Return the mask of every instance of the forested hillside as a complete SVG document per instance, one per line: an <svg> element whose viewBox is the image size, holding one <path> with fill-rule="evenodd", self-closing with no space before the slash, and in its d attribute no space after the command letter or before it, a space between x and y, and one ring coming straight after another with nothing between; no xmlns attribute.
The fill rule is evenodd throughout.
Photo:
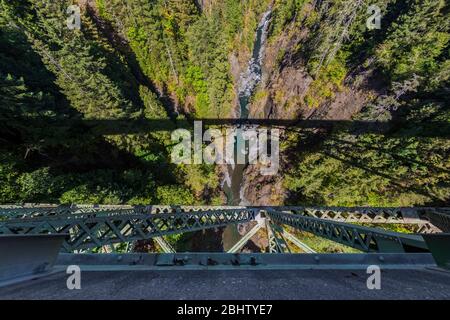
<svg viewBox="0 0 450 320"><path fill-rule="evenodd" d="M276 204L404 206L448 203L449 197L449 155L448 124L450 119L449 106L449 8L444 1L381 1L376 4L382 9L381 29L368 30L366 26L368 1L275 1L269 48L266 57L266 77L255 96L251 110L254 117L320 119L334 121L346 120L361 124L352 131L322 129L299 134L286 131L284 156L284 177L264 179L247 170L247 198L267 203ZM266 191L260 195L251 196L262 184Z"/></svg>
<svg viewBox="0 0 450 320"><path fill-rule="evenodd" d="M181 120L200 118L234 118L239 116L239 78L246 69L255 45L255 32L264 13L270 10L271 16L262 69L262 79L250 101L250 118L322 120L334 125L311 129L287 128L282 131L282 168L277 176L261 176L256 165L246 167L243 188L246 199L253 204L412 206L446 204L450 197L449 85L450 69L449 7L445 0L381 0L377 2L382 14L380 29L368 30L366 23L371 2L364 0L203 0L25 0L0 0L0 203L27 202L121 204L227 204L223 189L223 169L213 165L175 165L169 160L173 144L169 136ZM137 124L147 121L166 121L167 132L142 131L108 134L91 124L101 122L103 127L117 129L121 123ZM81 30L67 28L67 8L73 3L81 7Z"/></svg>

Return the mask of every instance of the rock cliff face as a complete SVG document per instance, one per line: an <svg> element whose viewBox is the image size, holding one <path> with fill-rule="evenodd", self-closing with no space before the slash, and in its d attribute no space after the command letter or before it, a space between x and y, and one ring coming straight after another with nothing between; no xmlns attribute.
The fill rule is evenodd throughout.
<svg viewBox="0 0 450 320"><path fill-rule="evenodd" d="M338 90L315 106L308 106L305 99L315 79L308 71L302 58L295 52L305 39L308 32L306 31L289 36L290 31L288 30L271 41L266 51L263 67L263 79L262 84L255 96L251 108L251 116L258 118L289 119L324 119L347 120L360 111L365 104L384 92L383 86L370 67L365 68L361 67L349 71Z"/></svg>
<svg viewBox="0 0 450 320"><path fill-rule="evenodd" d="M347 71L341 85L330 95L321 100L317 106L309 106L306 100L316 79L308 72L306 64L298 49L307 41L309 30L295 31L296 26L287 27L280 35L271 38L264 58L262 83L253 98L250 108L250 118L286 119L349 120L355 115L359 113L364 106L385 92L385 87L370 65ZM282 173L290 167L289 158L281 153L280 158L281 169L276 176L261 176L258 166L249 165L244 172L243 188L245 198L253 205L282 205L287 193L283 188Z"/></svg>

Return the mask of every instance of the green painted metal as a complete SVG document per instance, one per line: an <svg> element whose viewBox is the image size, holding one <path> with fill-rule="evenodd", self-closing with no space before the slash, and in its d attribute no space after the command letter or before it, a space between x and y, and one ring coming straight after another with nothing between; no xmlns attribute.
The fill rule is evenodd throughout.
<svg viewBox="0 0 450 320"><path fill-rule="evenodd" d="M449 212L449 208L381 208L359 207L346 208L344 207L300 207L255 207L255 209L262 210L272 210L328 220L350 223L391 224L406 224L415 226L415 232L421 233L441 232L429 222L430 216L426 213L441 212ZM224 207L202 206L163 206L159 205L149 206L105 205L76 205L66 206L29 204L24 206L12 205L6 205L0 206L0 216L9 219L17 218L34 217L59 216L69 214L101 215L110 214L135 214L139 213L144 214L175 213L207 211L249 209L245 207Z"/></svg>
<svg viewBox="0 0 450 320"><path fill-rule="evenodd" d="M68 235L64 234L40 235L0 235L0 286L5 281L46 273L50 271L57 257L63 242Z"/></svg>
<svg viewBox="0 0 450 320"><path fill-rule="evenodd" d="M262 224L259 223L256 225L235 244L232 248L227 251L229 253L238 253L251 238L262 228Z"/></svg>
<svg viewBox="0 0 450 320"><path fill-rule="evenodd" d="M415 233L431 233L440 232L440 230L430 223L429 218L425 213L446 210L445 208L387 208L365 207L311 207L289 206L284 206L280 207L267 207L266 210L272 210L315 218L348 223L381 224L407 224L413 227Z"/></svg>
<svg viewBox="0 0 450 320"><path fill-rule="evenodd" d="M120 212L112 212L92 214L80 214L58 215L43 217L12 219L0 222L0 234L33 234L70 233L70 238L63 245L65 252L71 252L118 243L123 243L154 238L168 235L195 231L224 226L231 224L247 222L254 219L257 211L252 209L241 209L239 210L219 210L215 211L153 214L124 214Z"/></svg>
<svg viewBox="0 0 450 320"><path fill-rule="evenodd" d="M276 224L272 223L272 221L268 221L268 225L269 225L273 233L274 240L277 246L277 251L281 253L291 253L291 251L283 235L283 228L280 226Z"/></svg>
<svg viewBox="0 0 450 320"><path fill-rule="evenodd" d="M431 222L431 223L437 227L443 232L445 232L450 233L450 209L446 208L436 208L434 209L424 210L423 213Z"/></svg>
<svg viewBox="0 0 450 320"><path fill-rule="evenodd" d="M423 236L436 262L439 267L444 268L450 270L450 234L446 233L444 234L432 234Z"/></svg>
<svg viewBox="0 0 450 320"><path fill-rule="evenodd" d="M409 235L360 226L352 223L382 224L387 223L407 223L422 226L438 214L449 212L447 208L326 208L304 207L221 207L180 206L76 206L28 205L30 206L0 206L0 215L4 220L0 221L0 234L34 234L69 233L71 238L64 243L64 252L78 252L120 243L127 243L175 234L225 226L235 223L245 223L253 220L263 212L271 220L267 225L270 252L286 252L287 246L283 247L284 240L281 225L287 225L354 248L366 252L427 252L428 248L421 235ZM444 220L449 217L444 214Z"/></svg>
<svg viewBox="0 0 450 320"><path fill-rule="evenodd" d="M283 230L283 237L291 242L303 251L303 252L308 253L316 253L316 251L315 251L307 245L299 240L297 237L290 233L285 230Z"/></svg>
<svg viewBox="0 0 450 320"><path fill-rule="evenodd" d="M72 215L76 214L83 215L81 214L90 215L94 214L96 215L112 213L119 213L123 214L128 213L145 213L146 211L145 207L121 206L113 206L115 205L108 206L104 205L100 206L88 205L60 206L54 205L27 205L23 206L11 205L0 206L0 217L5 217L9 219L29 218L46 217L53 216Z"/></svg>
<svg viewBox="0 0 450 320"><path fill-rule="evenodd" d="M428 251L428 247L422 237L418 235L410 235L386 231L374 228L369 228L351 224L304 216L270 210L267 210L268 217L274 222L278 224L290 226L303 231L309 232L317 236L331 240L365 252L385 252L390 253L413 252L424 252Z"/></svg>
<svg viewBox="0 0 450 320"><path fill-rule="evenodd" d="M95 270L111 268L115 270L184 270L232 270L236 271L245 269L252 270L332 270L341 269L366 271L369 265L378 265L383 269L402 269L406 267L410 269L430 267L436 267L431 253L391 254L380 254L376 253L368 254L286 254L280 253L276 254L256 253L241 254L219 253L206 253L146 254L105 254L101 255L93 254L63 254L58 255L57 265L65 266L70 265L79 265L84 270Z"/></svg>
<svg viewBox="0 0 450 320"><path fill-rule="evenodd" d="M268 220L266 219L265 223L266 225L266 229L267 233L268 241L269 246L268 247L269 253L282 253L283 251L279 246L272 229Z"/></svg>
<svg viewBox="0 0 450 320"><path fill-rule="evenodd" d="M174 253L176 252L174 248L162 237L156 237L152 239L155 241L156 241L163 251L165 253Z"/></svg>
<svg viewBox="0 0 450 320"><path fill-rule="evenodd" d="M179 206L157 205L142 206L120 205L62 205L40 204L27 204L25 205L0 205L0 217L5 217L9 219L17 218L36 217L41 217L72 214L94 215L111 214L126 214L124 213L137 214L181 213L188 212L230 210L243 209L245 210L249 208L238 206Z"/></svg>

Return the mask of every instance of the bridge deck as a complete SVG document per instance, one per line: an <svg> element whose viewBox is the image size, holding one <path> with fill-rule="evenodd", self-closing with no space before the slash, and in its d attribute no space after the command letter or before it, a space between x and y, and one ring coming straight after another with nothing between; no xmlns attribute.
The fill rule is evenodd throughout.
<svg viewBox="0 0 450 320"><path fill-rule="evenodd" d="M68 255L60 256L56 268L59 272L38 279L0 288L0 299L175 299L235 299L254 300L277 299L444 299L450 299L450 273L436 268L429 254L389 255L372 254L368 255L282 255L264 255L264 259L256 256L259 266L223 264L233 255L222 255L223 261L213 254L209 257L217 262L208 267L198 263L206 254L186 254L190 262L184 266L170 266L168 255L163 255L164 259L155 255ZM64 267L70 263L81 264L81 290L68 290L66 286L67 275ZM376 262L381 266L381 290L368 290L366 283L368 276L366 272L367 265ZM242 263L249 260L250 255L244 255L239 258Z"/></svg>

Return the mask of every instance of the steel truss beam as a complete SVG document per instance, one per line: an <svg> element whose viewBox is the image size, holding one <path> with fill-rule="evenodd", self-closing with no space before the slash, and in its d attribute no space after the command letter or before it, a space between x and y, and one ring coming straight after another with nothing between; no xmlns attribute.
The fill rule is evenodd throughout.
<svg viewBox="0 0 450 320"><path fill-rule="evenodd" d="M209 253L189 253L165 254L110 254L106 255L84 254L59 254L56 264L61 266L78 265L84 270L98 270L103 267L108 268L114 266L116 270L180 270L184 269L193 270L231 270L235 271L239 269L258 270L334 270L338 269L355 270L366 270L369 265L379 265L383 270L390 269L405 269L405 264L411 268L422 268L436 266L431 253L393 254L319 254L275 254L253 253L249 254Z"/></svg>
<svg viewBox="0 0 450 320"><path fill-rule="evenodd" d="M396 233L373 228L364 227L340 222L336 222L328 220L282 212L267 210L268 217L274 222L278 224L287 225L300 230L312 233L317 236L331 240L365 252L382 252L391 253L414 252L423 252L429 250L424 240L421 236Z"/></svg>
<svg viewBox="0 0 450 320"><path fill-rule="evenodd" d="M65 251L79 251L121 243L160 237L164 235L194 231L223 226L234 223L247 222L254 219L258 213L267 211L275 224L287 224L363 251L395 252L428 250L421 236L399 234L347 223L383 224L387 223L416 225L427 233L431 230L429 219L444 231L449 229L449 220L450 214L448 208L335 208L277 207L256 208L234 207L178 206L76 206L30 205L26 206L0 206L0 234L12 234L68 233L72 236L65 243ZM282 230L277 233L276 227L268 227L268 231L270 252L284 252L279 243L283 236Z"/></svg>
<svg viewBox="0 0 450 320"><path fill-rule="evenodd" d="M43 217L59 215L76 214L84 214L88 215L97 214L126 214L128 213L133 214L137 213L148 214L171 213L194 212L204 211L233 210L241 209L245 210L249 209L245 207L221 206L141 206L119 205L72 205L68 206L62 205L51 205L41 204L37 205L33 204L28 204L23 206L15 205L0 205L0 218L3 217L8 219L32 217Z"/></svg>
<svg viewBox="0 0 450 320"><path fill-rule="evenodd" d="M30 218L45 217L69 215L85 215L110 214L126 214L145 213L144 207L120 206L92 206L88 205L84 206L63 206L43 205L31 206L0 206L0 216L9 219Z"/></svg>
<svg viewBox="0 0 450 320"><path fill-rule="evenodd" d="M266 225L266 229L267 233L268 241L269 246L268 247L269 253L281 253L280 248L279 248L276 240L272 229L271 228L268 220L267 219L265 223Z"/></svg>
<svg viewBox="0 0 450 320"><path fill-rule="evenodd" d="M120 212L106 212L94 214L75 214L16 219L12 219L0 222L0 234L28 234L69 233L70 237L65 242L63 246L65 252L71 252L118 243L130 242L168 235L195 231L224 226L231 224L247 222L255 219L258 211L253 209L241 209L237 210L223 210L199 212L152 214L124 214Z"/></svg>
<svg viewBox="0 0 450 320"><path fill-rule="evenodd" d="M444 214L443 218L441 212L448 212L448 208L371 208L363 207L359 208L329 207L268 207L266 208L254 208L261 210L265 209L279 211L334 221L352 223L381 224L408 224L414 227L414 232L419 233L432 233L441 232L440 228L434 226L429 220L433 219L435 223L443 224L442 219L449 219ZM23 206L9 205L11 206L0 206L0 220L9 219L31 217L62 216L60 215L75 214L95 215L104 214L135 214L137 213L148 214L194 212L205 211L249 209L244 207L187 206L139 206L117 205L79 205L65 206L28 204ZM446 222L447 228L450 223ZM432 214L435 212L434 220Z"/></svg>
<svg viewBox="0 0 450 320"><path fill-rule="evenodd" d="M256 225L242 238L230 249L226 252L231 253L238 253L250 239L261 229L263 225L259 223Z"/></svg>
<svg viewBox="0 0 450 320"><path fill-rule="evenodd" d="M295 245L302 250L307 253L315 253L317 252L304 243L302 242L295 236L283 229L283 237L291 242Z"/></svg>
<svg viewBox="0 0 450 320"><path fill-rule="evenodd" d="M156 237L152 239L155 241L156 241L163 251L165 253L176 253L175 249L162 237Z"/></svg>
<svg viewBox="0 0 450 320"><path fill-rule="evenodd" d="M435 208L437 209L427 210L425 214L429 219L431 223L437 227L443 232L445 232L450 233L450 209L446 208Z"/></svg>
<svg viewBox="0 0 450 320"><path fill-rule="evenodd" d="M274 234L274 236L282 253L291 253L291 251L286 240L284 236L284 230L282 226L272 223L272 221L269 221L270 226Z"/></svg>
<svg viewBox="0 0 450 320"><path fill-rule="evenodd" d="M279 211L303 216L348 223L383 224L409 224L415 226L415 233L434 233L440 231L428 220L431 220L427 213L432 212L443 212L446 208L380 208L358 207L347 208L343 207L306 207L288 206L286 207L268 207L269 210Z"/></svg>
<svg viewBox="0 0 450 320"><path fill-rule="evenodd" d="M268 235L269 243L269 252L272 253L290 253L289 247L288 246L282 234L283 233L283 229L279 226L273 224L270 220L266 219L266 227Z"/></svg>

